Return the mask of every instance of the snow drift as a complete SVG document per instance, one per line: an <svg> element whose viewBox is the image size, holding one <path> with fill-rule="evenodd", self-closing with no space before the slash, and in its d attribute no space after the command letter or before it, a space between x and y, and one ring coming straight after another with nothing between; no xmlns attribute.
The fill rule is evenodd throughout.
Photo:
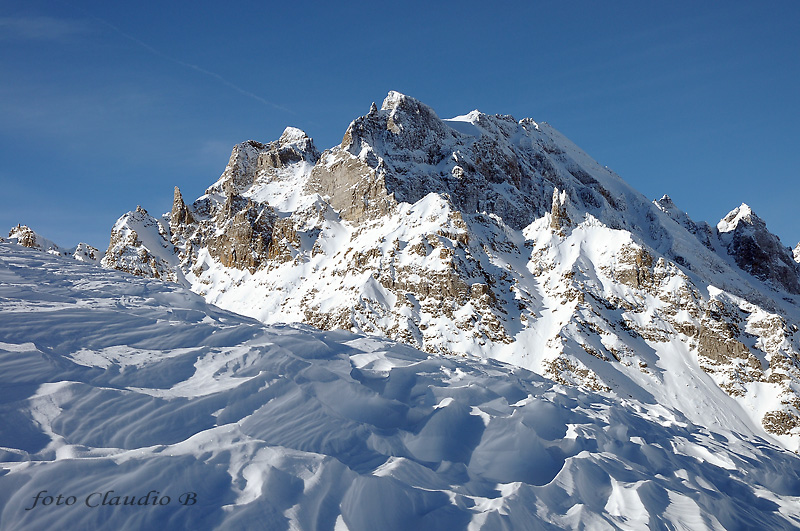
<svg viewBox="0 0 800 531"><path fill-rule="evenodd" d="M201 297L176 285L106 270L7 243L0 243L0 528L5 529L201 529L631 529L654 528L729 529L744 528L789 529L800 525L800 458L752 432L699 425L668 405L565 386L497 361L428 354L395 342L338 331L322 332L303 325L268 325L210 306Z"/></svg>

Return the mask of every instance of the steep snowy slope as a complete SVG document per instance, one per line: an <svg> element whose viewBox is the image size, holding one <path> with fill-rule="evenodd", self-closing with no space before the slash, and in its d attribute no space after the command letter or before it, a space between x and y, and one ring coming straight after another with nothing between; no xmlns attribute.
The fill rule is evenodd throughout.
<svg viewBox="0 0 800 531"><path fill-rule="evenodd" d="M158 220L140 209L122 217L114 227L104 266L184 283L208 301L269 323L303 322L322 329L342 329L388 337L432 353L449 353L501 359L565 383L676 405L692 420L718 417L722 426L762 426L792 448L800 446L800 269L790 252L744 204L715 227L693 221L667 197L652 203L545 123L474 113L441 121L431 108L414 99L392 91L384 102L350 124L340 145L320 154L307 134L289 127L279 140L266 144L250 141L236 146L221 178L190 206L176 189L172 211Z"/></svg>
<svg viewBox="0 0 800 531"><path fill-rule="evenodd" d="M430 355L394 342L337 331L324 332L302 325L269 326L216 308L179 286L101 269L7 243L0 244L0 529L383 529L791 529L800 525L800 458L741 426L734 430L694 423L670 406L560 385L529 372L491 360Z"/></svg>

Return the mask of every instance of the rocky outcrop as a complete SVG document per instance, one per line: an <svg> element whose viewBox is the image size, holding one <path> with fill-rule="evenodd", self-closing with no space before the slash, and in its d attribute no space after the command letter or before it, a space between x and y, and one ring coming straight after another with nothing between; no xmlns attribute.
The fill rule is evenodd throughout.
<svg viewBox="0 0 800 531"><path fill-rule="evenodd" d="M77 260L84 262L98 264L101 260L103 256L103 253L95 247L85 243L79 243L71 254Z"/></svg>
<svg viewBox="0 0 800 531"><path fill-rule="evenodd" d="M628 286L638 289L646 289L652 286L653 282L653 272L654 260L651 254L647 250L635 245L626 245L621 248L616 260L616 266L614 270L614 277L616 281Z"/></svg>
<svg viewBox="0 0 800 531"><path fill-rule="evenodd" d="M177 280L192 272L200 273L208 268L204 256L223 267L252 273L265 267L279 253L273 241L284 242L285 222L277 223L279 233L277 239L272 236L279 216L264 198L253 196L253 187L259 190L272 185L279 185L299 172L310 169L320 156L312 141L302 130L290 127L285 130L279 140L265 144L252 140L235 146L224 172L208 190L190 206L186 204L179 189L175 187L172 210L159 221L151 217L141 208L122 217L115 226L104 265L142 275ZM148 233L149 244L143 241L143 233ZM137 256L142 263L136 266ZM287 194L295 191L289 187Z"/></svg>
<svg viewBox="0 0 800 531"><path fill-rule="evenodd" d="M140 205L136 210L121 217L112 229L109 246L101 262L104 267L121 270L139 276L150 277L174 282L178 282L182 275L175 263L174 248L169 241L169 232L163 223L149 215Z"/></svg>
<svg viewBox="0 0 800 531"><path fill-rule="evenodd" d="M790 250L781 243L779 238L767 230L766 223L753 212L748 205L742 204L723 218L717 226L720 240L741 269L761 280L794 294L800 294L800 267L795 261Z"/></svg>
<svg viewBox="0 0 800 531"><path fill-rule="evenodd" d="M207 193L216 193L227 196L243 193L256 182L263 185L268 183L277 177L281 170L301 162L305 162L312 165L316 163L320 156L311 138L306 135L302 130L288 126L277 141L265 144L252 140L241 143L233 148L229 161L223 173L218 181L210 187Z"/></svg>
<svg viewBox="0 0 800 531"><path fill-rule="evenodd" d="M36 233L29 227L25 225L18 224L18 225L10 230L8 235L10 239L15 240L19 245L30 248L34 248L42 250L46 250L42 245L38 238Z"/></svg>

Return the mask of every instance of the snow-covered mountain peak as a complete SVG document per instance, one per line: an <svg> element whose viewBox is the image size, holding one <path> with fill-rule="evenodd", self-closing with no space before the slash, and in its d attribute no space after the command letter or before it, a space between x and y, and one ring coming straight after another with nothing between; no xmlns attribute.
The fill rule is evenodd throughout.
<svg viewBox="0 0 800 531"><path fill-rule="evenodd" d="M679 209L677 207L669 195L665 194L659 199L653 202L663 211L668 213Z"/></svg>
<svg viewBox="0 0 800 531"><path fill-rule="evenodd" d="M301 321L323 329L339 328L389 337L429 352L492 357L531 369L559 382L668 402L689 418L706 418L710 412L727 422L760 427L795 448L800 440L800 362L798 264L745 206L729 218L727 233L691 220L667 195L653 203L544 122L473 112L447 121L413 98L392 91L381 106L350 122L341 144L318 154L305 134L292 129L271 143L246 142L236 147L221 179L191 205L176 190L172 211L162 218L124 221L138 235L133 239L118 228L105 265L184 282L211 302L270 323ZM705 401L682 400L688 380Z"/></svg>
<svg viewBox="0 0 800 531"><path fill-rule="evenodd" d="M305 145L311 138L301 129L289 126L290 127L286 127L279 139L279 143L283 146L290 144L296 144L301 143Z"/></svg>
<svg viewBox="0 0 800 531"><path fill-rule="evenodd" d="M743 203L730 212L717 224L717 228L720 233L724 233L734 231L742 223L752 228L752 230L766 230L766 224L761 218L756 215L749 205Z"/></svg>
<svg viewBox="0 0 800 531"><path fill-rule="evenodd" d="M555 187L565 190L572 198L572 202L612 226L620 225L622 217L610 212L626 209L627 195L636 194L608 171L594 172L595 167L584 168L585 162L591 160L550 127L541 127L531 119L519 121L508 115L487 115L477 111L449 120L441 120L432 109L412 98L392 91L385 101L382 109L356 119L350 124L341 144L326 155L325 172L315 170L313 191L333 199L335 207L348 218L354 211L357 216L380 215L399 202L414 203L430 193L437 193L448 199L456 210L469 213L484 212L497 215L509 226L520 229L551 210L550 198ZM360 192L347 198L353 205L344 204L334 188L350 188L354 184L332 175L344 167L350 168L349 174L359 173L361 182L374 182L365 191L369 196L365 199ZM363 208L363 202L374 204L375 208Z"/></svg>
<svg viewBox="0 0 800 531"><path fill-rule="evenodd" d="M135 210L127 213L119 218L111 230L110 244L100 263L105 267L121 270L139 276L148 277L177 282L182 281L183 275L176 267L178 260L169 241L169 225L155 218L140 206ZM180 192L175 188L175 195L180 197Z"/></svg>
<svg viewBox="0 0 800 531"><path fill-rule="evenodd" d="M422 112L433 113L435 116L435 111L417 99L393 90L388 92L387 96L382 103L381 110L390 111L399 111L419 113Z"/></svg>
<svg viewBox="0 0 800 531"><path fill-rule="evenodd" d="M479 138L483 135L482 128L477 125L477 124L482 114L479 110L474 110L467 114L444 120L444 123L453 129L464 135Z"/></svg>
<svg viewBox="0 0 800 531"><path fill-rule="evenodd" d="M791 249L782 244L779 237L769 232L765 223L747 204L743 203L723 218L717 225L720 240L740 268L763 281L794 294L800 294L800 267L795 260Z"/></svg>
<svg viewBox="0 0 800 531"><path fill-rule="evenodd" d="M800 243L799 241L797 245L794 249L793 254L796 262L800 263Z"/></svg>

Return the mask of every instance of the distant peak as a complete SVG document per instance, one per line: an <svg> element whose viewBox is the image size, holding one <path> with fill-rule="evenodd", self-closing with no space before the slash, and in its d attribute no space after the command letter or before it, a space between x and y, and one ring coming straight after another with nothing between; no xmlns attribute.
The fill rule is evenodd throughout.
<svg viewBox="0 0 800 531"><path fill-rule="evenodd" d="M433 109L420 101L414 98L395 91L390 91L382 103L381 110L390 111L392 116L399 112L410 115L417 115L428 116L438 118Z"/></svg>
<svg viewBox="0 0 800 531"><path fill-rule="evenodd" d="M479 120L483 113L476 109L467 114L454 117L445 121L460 122L464 122L475 123Z"/></svg>
<svg viewBox="0 0 800 531"><path fill-rule="evenodd" d="M381 110L393 110L399 107L408 100L412 100L416 102L416 100L396 91L389 91L387 96L382 103Z"/></svg>
<svg viewBox="0 0 800 531"><path fill-rule="evenodd" d="M741 223L748 225L766 228L766 224L745 202L731 211L717 224L717 228L721 233L733 231Z"/></svg>
<svg viewBox="0 0 800 531"><path fill-rule="evenodd" d="M754 213L752 209L746 203L742 203L736 210L738 210L740 216L750 216L754 215Z"/></svg>
<svg viewBox="0 0 800 531"><path fill-rule="evenodd" d="M292 127L286 127L278 141L282 144L286 144L295 143L309 139L308 135L302 130L298 128Z"/></svg>
<svg viewBox="0 0 800 531"><path fill-rule="evenodd" d="M659 199L652 202L663 212L669 213L677 208L674 202L669 195L665 194Z"/></svg>

